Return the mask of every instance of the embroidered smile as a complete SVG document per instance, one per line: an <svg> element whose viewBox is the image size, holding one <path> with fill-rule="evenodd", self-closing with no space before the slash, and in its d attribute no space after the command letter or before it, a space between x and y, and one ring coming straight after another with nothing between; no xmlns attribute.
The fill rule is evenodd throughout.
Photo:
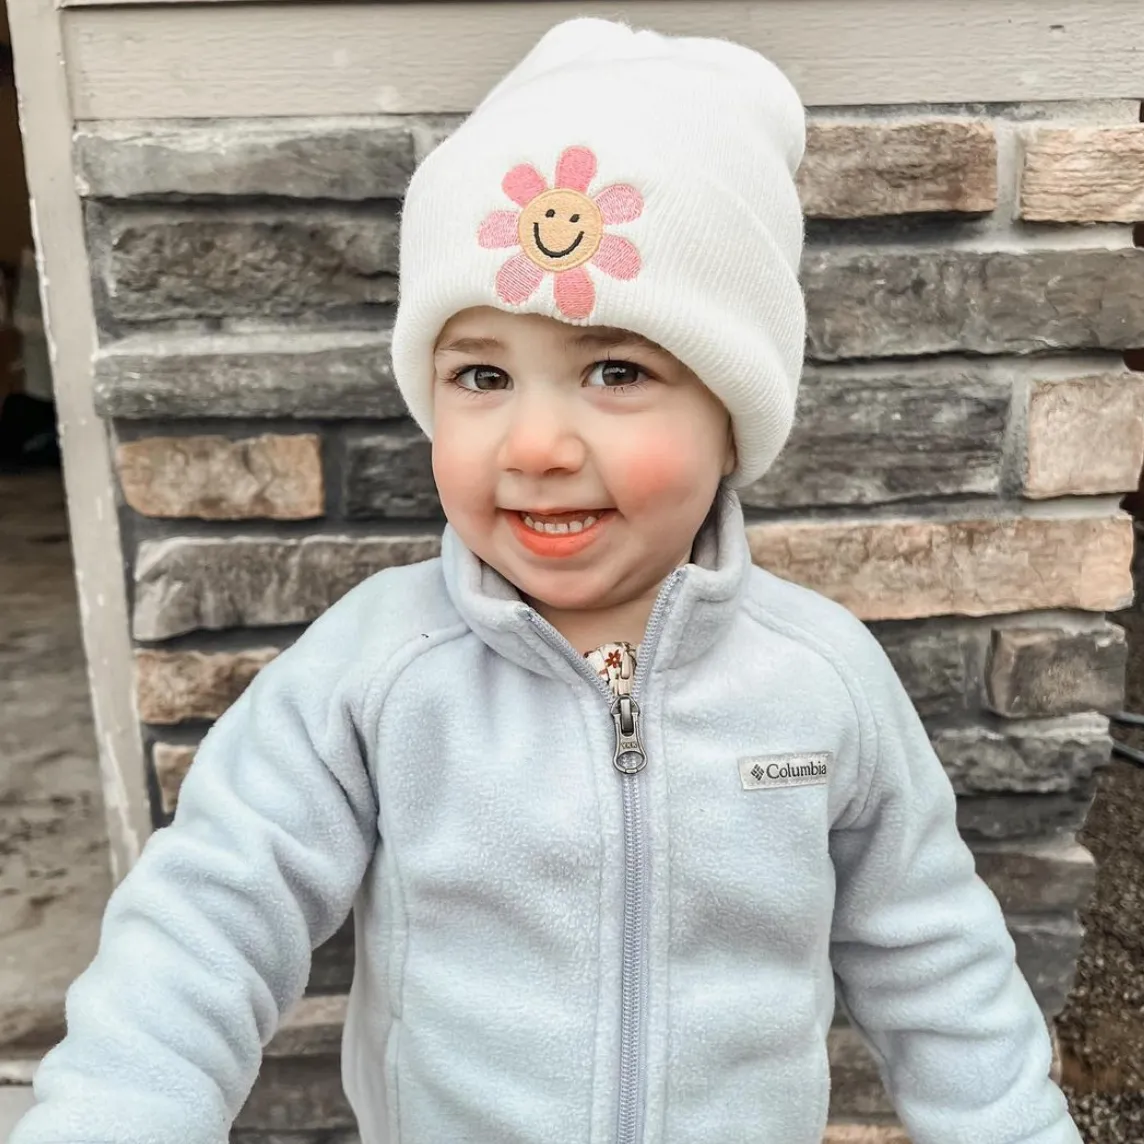
<svg viewBox="0 0 1144 1144"><path fill-rule="evenodd" d="M579 232L575 240L563 250L557 251L549 249L543 242L540 236L540 222L533 222L533 228L534 240L538 249L549 258L558 259L563 258L575 251L582 241L585 235L584 231Z"/></svg>

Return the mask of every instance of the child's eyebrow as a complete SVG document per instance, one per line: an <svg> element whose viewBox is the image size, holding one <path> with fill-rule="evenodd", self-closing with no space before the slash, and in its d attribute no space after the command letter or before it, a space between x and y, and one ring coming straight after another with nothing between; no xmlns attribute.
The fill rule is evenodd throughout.
<svg viewBox="0 0 1144 1144"><path fill-rule="evenodd" d="M663 353L662 348L650 340L630 331L618 329L596 331L583 331L570 339L571 345L577 348L605 349L620 346L641 347L648 350Z"/></svg>
<svg viewBox="0 0 1144 1144"><path fill-rule="evenodd" d="M491 350L499 350L504 348L502 343L494 337L462 337L437 346L435 353L446 352L479 353Z"/></svg>

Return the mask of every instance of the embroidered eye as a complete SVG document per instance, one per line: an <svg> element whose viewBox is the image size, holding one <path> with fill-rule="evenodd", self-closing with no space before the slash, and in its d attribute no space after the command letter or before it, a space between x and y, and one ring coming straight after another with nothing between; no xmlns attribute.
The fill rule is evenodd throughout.
<svg viewBox="0 0 1144 1144"><path fill-rule="evenodd" d="M580 221L580 216L579 213L570 215L570 220L572 223L576 223Z"/></svg>
<svg viewBox="0 0 1144 1144"><path fill-rule="evenodd" d="M556 213L554 209L548 209L545 213L547 218L551 218L555 217L555 213Z"/></svg>

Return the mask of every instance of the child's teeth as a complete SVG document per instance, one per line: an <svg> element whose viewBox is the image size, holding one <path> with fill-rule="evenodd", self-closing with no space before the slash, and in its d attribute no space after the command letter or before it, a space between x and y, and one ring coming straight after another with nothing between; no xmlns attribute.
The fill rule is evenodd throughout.
<svg viewBox="0 0 1144 1144"><path fill-rule="evenodd" d="M538 521L526 513L521 513L522 518L529 527L536 531L552 534L560 534L577 533L594 524L599 518L594 515L589 515L581 520L574 520L566 522L546 522Z"/></svg>

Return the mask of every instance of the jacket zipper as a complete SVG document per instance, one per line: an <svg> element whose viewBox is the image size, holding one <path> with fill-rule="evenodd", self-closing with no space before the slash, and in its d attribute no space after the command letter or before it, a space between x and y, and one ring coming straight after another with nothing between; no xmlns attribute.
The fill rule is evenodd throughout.
<svg viewBox="0 0 1144 1144"><path fill-rule="evenodd" d="M527 616L548 644L571 661L607 698L614 729L613 766L620 775L621 785L624 849L623 922L620 1049L616 1144L641 1144L646 1093L646 1040L645 1017L647 994L648 926L648 851L646 831L647 810L641 773L648 763L640 729L639 694L661 635L663 623L683 573L677 569L665 579L652 609L641 644L630 695L613 696L610 688L557 630L529 607Z"/></svg>

